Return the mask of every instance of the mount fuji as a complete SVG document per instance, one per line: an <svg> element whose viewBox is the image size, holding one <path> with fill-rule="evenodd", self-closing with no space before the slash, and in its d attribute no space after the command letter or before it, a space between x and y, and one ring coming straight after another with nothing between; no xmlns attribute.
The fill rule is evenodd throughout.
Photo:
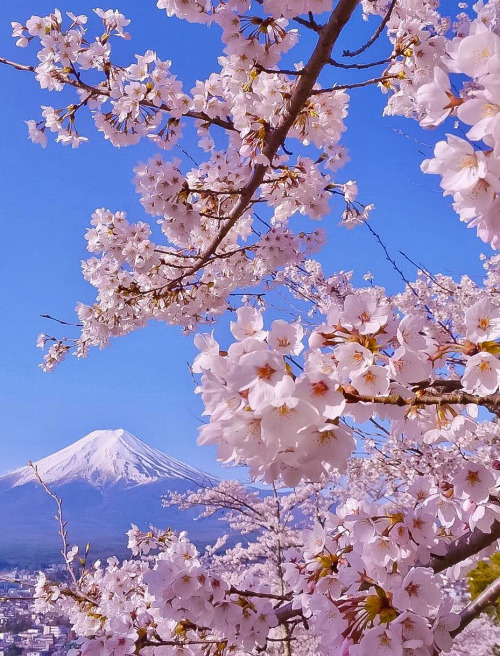
<svg viewBox="0 0 500 656"><path fill-rule="evenodd" d="M83 546L90 541L93 557L113 555L126 556L126 533L132 522L145 530L151 525L188 531L195 542L205 545L221 533L220 524L215 518L194 522L195 513L162 507L161 496L170 491L184 492L218 484L216 478L166 455L158 449L149 446L124 429L94 431L71 445L34 463L39 476L63 501L63 511L71 543ZM0 477L0 562L39 565L58 561L60 547L54 502L41 487L32 467L26 466Z"/></svg>

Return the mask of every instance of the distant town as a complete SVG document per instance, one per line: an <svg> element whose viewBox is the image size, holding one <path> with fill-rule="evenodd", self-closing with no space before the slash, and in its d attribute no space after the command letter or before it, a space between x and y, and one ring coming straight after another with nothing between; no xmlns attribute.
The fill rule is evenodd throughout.
<svg viewBox="0 0 500 656"><path fill-rule="evenodd" d="M69 624L65 618L54 614L42 614L35 612L33 595L38 573L31 571L15 568L10 570L0 571L0 656L66 656L70 649L77 646L75 641L77 636L70 629ZM49 579L59 579L63 573L64 565L54 565L44 569Z"/></svg>

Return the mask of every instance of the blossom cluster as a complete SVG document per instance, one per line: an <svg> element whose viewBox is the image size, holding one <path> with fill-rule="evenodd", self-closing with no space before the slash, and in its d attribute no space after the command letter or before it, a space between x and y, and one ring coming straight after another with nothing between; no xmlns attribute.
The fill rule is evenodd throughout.
<svg viewBox="0 0 500 656"><path fill-rule="evenodd" d="M240 308L231 327L235 342L224 351L211 334L199 335L194 339L201 352L194 361L193 372L202 375L199 390L210 422L200 429L199 444L217 444L219 460L249 465L253 476L271 482L281 477L285 484L294 485L301 479L319 481L322 474L345 470L347 459L354 449L353 428L376 417L387 426L387 434L397 439L402 436L418 448L439 443L456 444L476 432L477 406L483 405L491 410L498 402L498 397L486 398L499 392L500 366L498 340L500 336L500 307L492 303L482 289L476 288L463 313L454 304L450 327L426 313L418 305L402 317L393 301L384 296L383 290L371 288L351 293L333 303L327 312L326 322L315 327L308 337L308 348L304 351L304 331L301 324L275 320L266 332L262 311L250 306ZM453 367L455 381L445 381L447 367Z"/></svg>
<svg viewBox="0 0 500 656"><path fill-rule="evenodd" d="M234 515L229 521L240 531L266 529L259 550L237 547L217 560L209 549L202 557L185 535L152 529L145 534L133 526L129 533L129 546L135 559L121 563L111 557L104 568L100 562L82 572L76 591L48 582L42 574L37 587L38 608L44 610L55 608L68 615L76 631L83 637L75 655L89 656L105 653L121 656L138 653L144 656L196 655L206 653L251 653L279 641L275 628L302 616L319 654L428 656L437 650L448 652L453 644L450 635L460 625L460 618L452 609L452 601L443 583L455 579L472 566L472 558L448 568L439 564L453 541L477 526L486 533L500 512L490 505L490 496L498 492L497 474L478 464L462 467L446 486L427 476L419 476L407 490L408 500L406 506L372 504L353 499L329 513L324 494L305 531L297 527L287 535L291 509L303 506L315 491L304 486L288 498L270 497L258 500L231 482L176 501L184 507L207 504L207 511L228 507ZM262 565L242 571L240 557L247 562L260 559ZM495 549L493 545L475 554L479 558ZM262 554L275 557L262 563ZM325 481L315 492L325 491ZM232 561L239 563L236 576ZM478 522L478 509L485 511Z"/></svg>
<svg viewBox="0 0 500 656"><path fill-rule="evenodd" d="M40 335L47 371L71 351L80 356L156 319L190 330L231 308L230 296L257 287L258 308L248 295L231 324L233 343L222 349L212 334L197 335L194 368L208 421L200 430L200 444L215 444L221 462L248 465L252 478L299 488L297 503L279 501L279 491L264 501L228 486L177 502L190 508L202 499L210 513L226 503L246 520L230 519L246 535L263 528L265 535L243 553L241 546L214 557L222 539L202 557L184 533L129 531L133 559L120 563L115 559L83 571L74 590L39 580L38 603L65 611L82 640L78 655L213 656L280 652L282 642L288 655L301 623L314 635L314 653L347 656L429 656L451 649L451 636L465 625L464 617L455 614L445 587L496 546L500 531L498 480L500 458L497 420L500 415L500 256L487 260L484 284L422 272L399 296L391 297L380 287L355 288L348 272L325 276L318 261L307 259L325 243L325 230L304 227L329 215L331 199L338 195L346 205L341 221L347 228L365 222L373 206L358 203L356 182L338 182L334 176L348 156L341 141L350 100L347 88L377 83L387 95L386 113L416 118L427 129L451 119L467 126L465 137L450 133L421 168L437 175L460 217L496 248L499 234L499 4L491 0L458 15L455 26L441 15L434 0L363 1L363 12L384 17L371 43L386 29L392 51L385 61L350 65L331 58L333 45L357 4L355 0L280 1L220 0L158 0L166 15L220 28L224 50L218 69L187 92L166 62L150 49L123 67L112 60L112 43L127 38L128 19L117 10L94 10L102 26L93 38L87 17L56 12L12 25L19 47L37 44L38 65L31 67L41 87L50 91L75 90L77 102L62 108L44 107L41 120L27 123L32 140L45 146L49 130L60 143L77 146L87 139L76 130L78 113L88 108L98 129L115 146L131 146L146 137L164 151L174 147L192 122L201 163L185 150L186 160L156 155L135 168L134 183L145 211L159 223L160 240L148 222L130 222L122 211L96 210L86 237L91 258L83 263L84 276L97 290L96 304L76 307L82 334L75 341ZM279 284L310 306L309 321L277 319L265 328L262 293ZM329 70L385 66L384 75L355 84L327 86ZM301 36L298 25L318 39L306 63L292 60ZM308 529L291 528L282 515L298 508L308 519ZM336 495L331 505L323 487L333 485ZM333 12L321 26L317 21L325 11Z"/></svg>
<svg viewBox="0 0 500 656"><path fill-rule="evenodd" d="M86 656L95 656L106 653L115 656L125 656L137 653L152 656L168 656L176 654L196 655L205 653L204 649L213 646L221 652L226 648L234 652L264 645L269 632L278 622L269 599L254 597L244 597L234 592L222 576L204 567L197 550L184 533L176 535L169 532L157 531L142 534L134 525L129 532L129 545L133 555L146 554L153 548L157 553L154 559L143 558L127 560L121 563L114 557L108 559L105 566L99 560L81 575L77 594L71 596L41 575L36 589L38 609L44 611L57 609L68 616L75 630L81 637L80 645L76 653Z"/></svg>
<svg viewBox="0 0 500 656"><path fill-rule="evenodd" d="M430 555L444 553L450 538L461 534L471 518L469 507L464 508L463 499L473 503L487 504L491 487L496 486L496 478L484 466L469 466L458 473L446 491L436 487L429 477L419 477L408 490L413 502L402 508L385 508L364 502L351 502L337 509L325 522L305 532L304 549L288 551L289 564L285 564L285 578L294 592L293 606L301 609L321 638L324 653L348 654L352 656L381 656L385 654L407 654L425 656L452 649L451 634L460 624L460 617L452 611L453 600L443 592L443 579ZM465 563L447 574L453 578L470 563ZM491 520L481 528L488 531Z"/></svg>
<svg viewBox="0 0 500 656"><path fill-rule="evenodd" d="M456 118L455 133L446 134L446 141L439 141L434 148L434 157L425 160L422 165L423 172L440 175L443 193L453 197L453 206L462 221L477 229L478 236L496 249L499 244L499 191L500 163L499 130L500 94L498 57L500 52L499 11L497 2L475 3L470 14L462 12L450 31L450 21L442 16L433 2L416 3L409 0L397 3L387 26L388 35L393 44L394 52L404 55L388 67L387 74L393 76L386 112L418 118L421 127L434 128L440 125L449 117Z"/></svg>

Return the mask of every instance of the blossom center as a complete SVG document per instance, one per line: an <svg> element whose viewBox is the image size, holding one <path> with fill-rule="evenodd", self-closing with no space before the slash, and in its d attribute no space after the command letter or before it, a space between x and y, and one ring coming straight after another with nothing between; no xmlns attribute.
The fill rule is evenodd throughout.
<svg viewBox="0 0 500 656"><path fill-rule="evenodd" d="M461 168L463 169L476 167L477 165L477 156L473 154L472 155L468 155L462 158L461 163Z"/></svg>
<svg viewBox="0 0 500 656"><path fill-rule="evenodd" d="M318 382L312 385L312 392L313 396L323 396L328 390L329 389L325 382L321 381Z"/></svg>
<svg viewBox="0 0 500 656"><path fill-rule="evenodd" d="M405 589L410 597L418 597L419 595L420 588L421 586L415 583L410 583Z"/></svg>
<svg viewBox="0 0 500 656"><path fill-rule="evenodd" d="M480 483L480 479L479 475L477 471L470 471L470 469L467 473L466 478L467 482L471 485L474 486Z"/></svg>
<svg viewBox="0 0 500 656"><path fill-rule="evenodd" d="M367 371L363 376L363 377L368 384L371 384L375 382L376 378L375 374L373 372Z"/></svg>
<svg viewBox="0 0 500 656"><path fill-rule="evenodd" d="M263 366L255 368L257 373L258 378L266 380L270 380L272 376L276 371L277 370L273 369L268 363Z"/></svg>
<svg viewBox="0 0 500 656"><path fill-rule="evenodd" d="M484 330L489 327L490 323L489 318L487 317L481 317L478 322L478 326L482 329Z"/></svg>

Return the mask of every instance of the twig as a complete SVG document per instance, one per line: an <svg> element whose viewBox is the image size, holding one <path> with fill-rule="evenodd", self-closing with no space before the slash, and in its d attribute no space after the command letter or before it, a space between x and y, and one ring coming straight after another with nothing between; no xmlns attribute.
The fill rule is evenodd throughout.
<svg viewBox="0 0 500 656"><path fill-rule="evenodd" d="M59 527L59 531L58 531L62 541L62 548L60 552L64 559L67 570L75 587L78 588L78 584L72 563L69 557L69 546L67 536L66 523L63 517L63 512L62 499L52 492L40 476L36 464L29 460L28 464L33 470L36 478L42 486L44 490L55 502L57 506L57 512L54 518L58 521Z"/></svg>
<svg viewBox="0 0 500 656"><path fill-rule="evenodd" d="M499 577L491 584L470 603L464 608L460 614L460 624L458 628L450 634L453 638L460 633L467 625L489 606L496 602L500 595L500 577Z"/></svg>
<svg viewBox="0 0 500 656"><path fill-rule="evenodd" d="M318 95L324 93L337 91L342 90L352 89L364 87L374 84L380 83L384 83L391 79L399 78L399 75L386 75L384 76L370 79L362 82L334 86L328 88L313 90L310 95Z"/></svg>
<svg viewBox="0 0 500 656"><path fill-rule="evenodd" d="M375 62L363 63L353 63L347 64L330 58L328 64L332 66L344 69L352 69L361 70L385 64L390 63L392 58L383 59Z"/></svg>
<svg viewBox="0 0 500 656"><path fill-rule="evenodd" d="M47 314L41 314L40 317L43 318L49 319L63 325L65 325L77 327L83 327L83 324L79 323L73 323L58 319Z"/></svg>
<svg viewBox="0 0 500 656"><path fill-rule="evenodd" d="M18 70L31 72L35 72L35 67L30 65L26 65L15 62L12 61L2 57L0 57L0 63L3 64L10 66Z"/></svg>
<svg viewBox="0 0 500 656"><path fill-rule="evenodd" d="M395 7L397 0L392 0L388 10L385 16L381 22L377 29L369 40L362 46L356 50L352 51L344 50L343 52L343 56L348 57L352 57L356 56L360 54L369 48L375 42L382 32L384 28L388 22Z"/></svg>

